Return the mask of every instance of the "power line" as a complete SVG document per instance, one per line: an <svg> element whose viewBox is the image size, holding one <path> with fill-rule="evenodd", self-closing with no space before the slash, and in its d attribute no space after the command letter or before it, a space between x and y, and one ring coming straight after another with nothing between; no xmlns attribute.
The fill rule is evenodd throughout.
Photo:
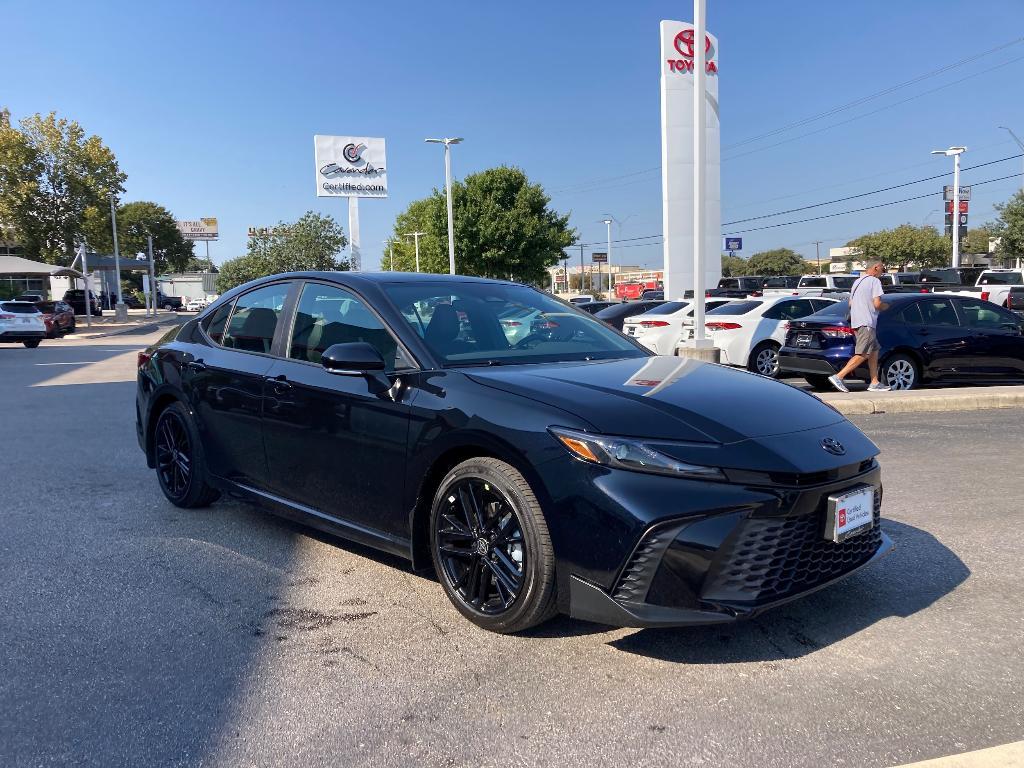
<svg viewBox="0 0 1024 768"><path fill-rule="evenodd" d="M949 173L947 172L866 192L800 207L723 223L723 227L802 211L847 201L920 183L948 177ZM990 165L1018 158L1024 157L1024 152L972 166L961 168L961 172L980 168Z"/></svg>
<svg viewBox="0 0 1024 768"><path fill-rule="evenodd" d="M802 119L781 127L743 140L722 148L726 151L776 135L786 131L833 115L930 78L979 59L1024 41L1024 36L974 55L874 93L809 117Z"/></svg>

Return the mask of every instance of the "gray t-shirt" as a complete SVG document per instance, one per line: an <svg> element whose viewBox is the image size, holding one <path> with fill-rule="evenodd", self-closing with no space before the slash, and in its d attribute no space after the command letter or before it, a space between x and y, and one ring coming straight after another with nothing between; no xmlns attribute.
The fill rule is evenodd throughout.
<svg viewBox="0 0 1024 768"><path fill-rule="evenodd" d="M850 308L851 325L854 329L865 326L876 327L878 312L874 305L874 298L883 296L884 292L881 282L878 278L870 275L864 275L856 280L851 289Z"/></svg>

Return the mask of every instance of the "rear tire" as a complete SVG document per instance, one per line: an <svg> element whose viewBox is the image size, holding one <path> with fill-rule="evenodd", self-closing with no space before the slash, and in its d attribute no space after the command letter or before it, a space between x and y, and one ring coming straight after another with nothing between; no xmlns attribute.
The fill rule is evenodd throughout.
<svg viewBox="0 0 1024 768"><path fill-rule="evenodd" d="M176 401L163 410L156 421L154 439L158 480L165 497L174 505L184 508L198 508L208 506L220 497L220 492L208 484L204 452L198 432L189 413L182 403Z"/></svg>
<svg viewBox="0 0 1024 768"><path fill-rule="evenodd" d="M907 354L894 354L885 360L881 366L881 380L888 384L892 390L908 390L917 388L920 384L921 374L917 362Z"/></svg>
<svg viewBox="0 0 1024 768"><path fill-rule="evenodd" d="M816 391L828 391L834 389L827 375L805 375L804 378L807 383Z"/></svg>
<svg viewBox="0 0 1024 768"><path fill-rule="evenodd" d="M779 354L780 347L777 343L770 341L764 341L757 345L750 353L747 367L749 371L774 379L779 377Z"/></svg>
<svg viewBox="0 0 1024 768"><path fill-rule="evenodd" d="M24 341L23 343L26 348L33 349L37 348L40 344L40 340L36 339L34 340Z"/></svg>
<svg viewBox="0 0 1024 768"><path fill-rule="evenodd" d="M554 553L545 519L535 495L524 477L511 465L493 458L474 458L458 464L441 482L433 500L430 525L432 558L442 588L460 613L480 628L499 633L519 632L544 622L557 613Z"/></svg>

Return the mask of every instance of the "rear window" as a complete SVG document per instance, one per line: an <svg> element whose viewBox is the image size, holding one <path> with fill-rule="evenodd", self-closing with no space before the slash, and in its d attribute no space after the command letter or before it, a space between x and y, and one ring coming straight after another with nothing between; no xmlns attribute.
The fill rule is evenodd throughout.
<svg viewBox="0 0 1024 768"><path fill-rule="evenodd" d="M923 271L919 277L919 282L924 283L959 283L959 275L955 270L949 269L947 270L931 270Z"/></svg>
<svg viewBox="0 0 1024 768"><path fill-rule="evenodd" d="M45 301L41 302L37 302L35 305L42 312L52 312L56 311L56 302L52 301Z"/></svg>
<svg viewBox="0 0 1024 768"><path fill-rule="evenodd" d="M978 281L980 285L1020 285L1024 284L1024 280L1021 272L992 272L994 273L983 274Z"/></svg>
<svg viewBox="0 0 1024 768"><path fill-rule="evenodd" d="M28 303L6 302L4 303L0 303L0 310L14 314L38 314L39 312L38 308L33 304Z"/></svg>
<svg viewBox="0 0 1024 768"><path fill-rule="evenodd" d="M738 279L732 278L721 278L718 284L718 289L735 289L739 287L739 283Z"/></svg>
<svg viewBox="0 0 1024 768"><path fill-rule="evenodd" d="M668 301L661 305L647 311L643 314L656 315L660 315L671 314L685 308L689 305L689 302L681 301Z"/></svg>
<svg viewBox="0 0 1024 768"><path fill-rule="evenodd" d="M799 287L826 287L826 279L823 277L806 277L800 279Z"/></svg>
<svg viewBox="0 0 1024 768"><path fill-rule="evenodd" d="M804 319L812 321L815 320L826 320L831 322L838 318L845 318L849 310L849 305L848 301L830 303L826 308L820 310Z"/></svg>
<svg viewBox="0 0 1024 768"><path fill-rule="evenodd" d="M853 285L856 279L854 276L838 276L833 278L835 287L844 290L849 290Z"/></svg>
<svg viewBox="0 0 1024 768"><path fill-rule="evenodd" d="M762 305L763 302L757 301L738 301L727 303L708 311L705 315L739 315L747 313Z"/></svg>

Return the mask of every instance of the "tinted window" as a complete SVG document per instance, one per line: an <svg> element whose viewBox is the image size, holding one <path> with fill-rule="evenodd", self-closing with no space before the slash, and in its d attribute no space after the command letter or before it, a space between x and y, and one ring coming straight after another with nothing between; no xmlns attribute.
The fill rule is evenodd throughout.
<svg viewBox="0 0 1024 768"><path fill-rule="evenodd" d="M883 286L892 286L894 283L892 275L888 274L882 274L879 279Z"/></svg>
<svg viewBox="0 0 1024 768"><path fill-rule="evenodd" d="M891 322L906 324L919 325L923 323L920 307L917 303L912 303L894 312L885 314Z"/></svg>
<svg viewBox="0 0 1024 768"><path fill-rule="evenodd" d="M688 306L690 302L680 301L668 301L647 311L645 314L661 315L674 313Z"/></svg>
<svg viewBox="0 0 1024 768"><path fill-rule="evenodd" d="M974 328L1000 329L1006 325L1019 326L1019 318L1013 313L1005 310L989 302L976 299L965 299L960 301L958 306L963 325Z"/></svg>
<svg viewBox="0 0 1024 768"><path fill-rule="evenodd" d="M833 278L835 287L844 290L849 290L853 285L857 278L850 276L837 276Z"/></svg>
<svg viewBox="0 0 1024 768"><path fill-rule="evenodd" d="M718 289L737 289L739 286L739 280L734 278L721 278L718 284Z"/></svg>
<svg viewBox="0 0 1024 768"><path fill-rule="evenodd" d="M202 326L211 339L221 345L223 338L224 330L234 302L227 302L221 306L211 315L206 318L202 321Z"/></svg>
<svg viewBox="0 0 1024 768"><path fill-rule="evenodd" d="M38 308L33 304L29 303L23 303L8 302L0 304L0 310L14 314L38 314L39 312Z"/></svg>
<svg viewBox="0 0 1024 768"><path fill-rule="evenodd" d="M1001 272L999 273L989 273L982 276L978 282L982 285L1020 285L1024 284L1024 280L1021 272Z"/></svg>
<svg viewBox="0 0 1024 768"><path fill-rule="evenodd" d="M251 352L270 353L277 324L290 284L280 283L250 291L236 299L235 308L221 342L223 346Z"/></svg>
<svg viewBox="0 0 1024 768"><path fill-rule="evenodd" d="M37 308L42 312L51 313L58 311L63 311L58 306L58 302L50 301L42 301L36 303Z"/></svg>
<svg viewBox="0 0 1024 768"><path fill-rule="evenodd" d="M296 310L288 356L294 359L320 364L323 353L332 345L345 343L364 342L373 346L381 355L385 362L386 370L394 371L398 355L398 344L384 326L359 298L342 288L308 282L304 287Z"/></svg>
<svg viewBox="0 0 1024 768"><path fill-rule="evenodd" d="M435 282L400 283L383 284L382 288L411 328L441 361L448 365L509 364L625 358L647 356L645 352L600 321L565 305L551 296L525 286L496 283L447 280ZM537 309L528 335L509 341L499 321L499 316L508 310L511 304Z"/></svg>
<svg viewBox="0 0 1024 768"><path fill-rule="evenodd" d="M813 320L820 320L830 322L834 322L838 319L844 319L848 316L849 308L848 301L830 303L825 308L820 310L814 314L802 319Z"/></svg>
<svg viewBox="0 0 1024 768"><path fill-rule="evenodd" d="M918 303L923 319L923 323L927 325L950 326L958 326L959 324L955 311L949 299L939 298L924 300Z"/></svg>
<svg viewBox="0 0 1024 768"><path fill-rule="evenodd" d="M799 300L795 299L782 301L768 309L763 313L763 317L770 319L795 319L803 317L812 313L813 307L809 300Z"/></svg>
<svg viewBox="0 0 1024 768"><path fill-rule="evenodd" d="M818 298L814 298L810 300L814 311L818 312L831 306L835 303L835 302L822 299Z"/></svg>
<svg viewBox="0 0 1024 768"><path fill-rule="evenodd" d="M800 280L799 287L826 287L826 279L823 277L805 277Z"/></svg>
<svg viewBox="0 0 1024 768"><path fill-rule="evenodd" d="M707 312L706 315L737 315L744 314L752 310L761 306L764 302L756 301L733 301L719 306Z"/></svg>

